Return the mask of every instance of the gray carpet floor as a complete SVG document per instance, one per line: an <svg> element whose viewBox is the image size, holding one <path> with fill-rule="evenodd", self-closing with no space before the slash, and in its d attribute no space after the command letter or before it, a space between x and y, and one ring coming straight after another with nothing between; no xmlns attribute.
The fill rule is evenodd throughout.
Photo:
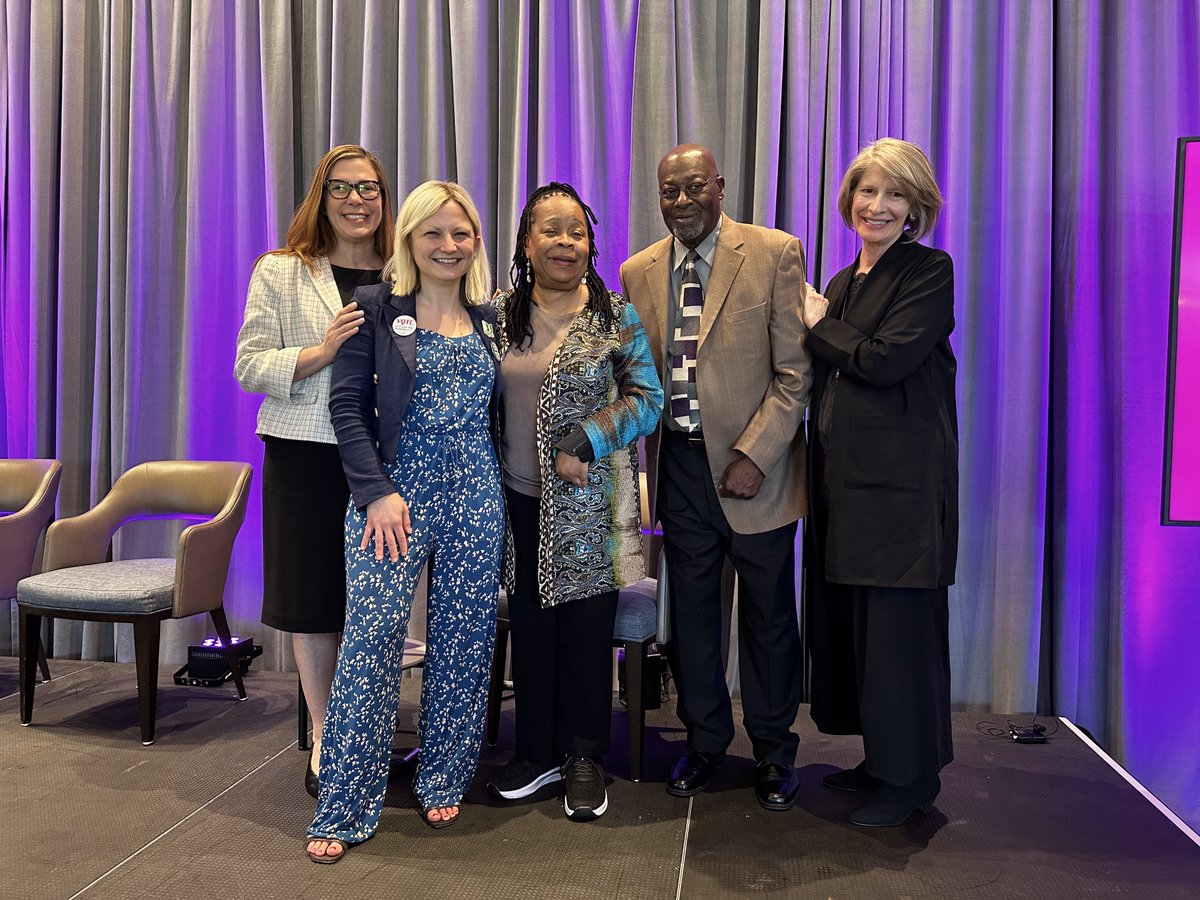
<svg viewBox="0 0 1200 900"><path fill-rule="evenodd" d="M524 802L504 806L489 801L484 784L512 752L511 704L506 709L498 747L485 750L459 824L436 832L421 824L410 789L411 767L397 757L379 833L335 866L314 866L303 856L302 839L314 806L302 786L306 755L296 748L295 675L250 672L247 701L238 703L233 688L175 687L165 669L160 679L157 743L141 746L133 666L52 659L53 681L37 686L33 725L19 728L16 659L0 657L0 814L8 825L0 858L0 898L375 898L656 898L792 897L805 898L1200 897L1200 849L1064 725L1043 745L1023 745L987 733L983 720L1003 723L1005 716L955 715L956 761L943 772L943 791L934 809L899 828L864 830L844 822L857 800L820 787L821 776L860 759L857 739L820 736L800 710L802 794L794 810L780 814L761 810L753 800L753 761L743 733L708 791L689 800L670 798L661 785L685 738L670 708L648 716L645 782L628 782L626 716L615 706L609 812L594 824L569 823L553 786ZM397 747L412 745L419 677L406 680Z"/></svg>

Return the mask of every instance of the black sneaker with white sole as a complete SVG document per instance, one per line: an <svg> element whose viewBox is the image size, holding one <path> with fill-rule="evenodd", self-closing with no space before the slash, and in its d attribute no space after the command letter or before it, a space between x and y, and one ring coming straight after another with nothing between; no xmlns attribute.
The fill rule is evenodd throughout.
<svg viewBox="0 0 1200 900"><path fill-rule="evenodd" d="M493 780L488 785L489 792L500 799L513 800L528 797L543 787L562 780L562 769L557 764L536 764L526 759L514 758L504 766Z"/></svg>
<svg viewBox="0 0 1200 900"><path fill-rule="evenodd" d="M608 804L603 771L597 762L586 757L570 757L563 765L563 776L565 784L564 799L564 810L567 817L574 821L589 821L598 818L606 811Z"/></svg>

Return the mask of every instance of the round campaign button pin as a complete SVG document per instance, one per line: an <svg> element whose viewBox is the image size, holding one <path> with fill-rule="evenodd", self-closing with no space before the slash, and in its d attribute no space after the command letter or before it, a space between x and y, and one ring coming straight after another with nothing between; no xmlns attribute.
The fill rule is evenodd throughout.
<svg viewBox="0 0 1200 900"><path fill-rule="evenodd" d="M414 317L407 315L400 315L393 323L393 331L400 336L407 336L413 334L416 329L416 322Z"/></svg>

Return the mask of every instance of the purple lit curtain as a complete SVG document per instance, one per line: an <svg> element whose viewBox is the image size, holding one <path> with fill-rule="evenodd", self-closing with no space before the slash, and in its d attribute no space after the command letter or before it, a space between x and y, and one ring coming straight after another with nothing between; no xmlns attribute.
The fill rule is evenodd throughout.
<svg viewBox="0 0 1200 900"><path fill-rule="evenodd" d="M963 520L958 584L951 594L955 702L977 710L1052 711L1080 723L1188 821L1200 825L1200 706L1193 697L1200 684L1200 529L1158 526L1175 138L1200 132L1200 2L1093 0L826 0L822 2L406 2L314 0L35 3L4 0L0 29L0 177L4 185L0 253L0 447L7 456L58 456L65 464L60 514L77 514L101 496L125 467L155 457L262 459L252 426L258 399L240 393L230 371L249 272L256 255L276 245L317 159L331 143L358 141L380 152L400 194L429 177L457 177L480 203L490 252L505 283L517 216L529 189L550 178L573 181L598 214L602 274L613 283L622 258L664 233L653 190L660 154L682 139L708 143L727 177L726 210L736 217L793 231L808 248L810 279L822 286L856 251L833 206L842 171L861 144L885 134L911 139L929 151L949 205L930 242L949 250L956 264ZM289 666L286 643L259 624L260 550L257 494L236 549L226 600L236 627L261 637L270 667ZM119 628L58 624L55 654L131 659L130 641ZM124 539L117 552L169 552L171 538L148 528ZM173 624L163 644L170 661L204 628L200 619Z"/></svg>

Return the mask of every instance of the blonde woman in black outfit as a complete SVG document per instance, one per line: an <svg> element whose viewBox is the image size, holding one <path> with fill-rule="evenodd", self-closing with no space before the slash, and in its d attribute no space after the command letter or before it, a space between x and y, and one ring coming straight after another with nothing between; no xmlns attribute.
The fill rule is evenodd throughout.
<svg viewBox="0 0 1200 900"><path fill-rule="evenodd" d="M950 343L954 301L952 262L946 253L918 243L933 227L943 202L926 155L912 143L886 138L869 145L851 162L838 195L841 217L861 238L861 251L851 265L834 275L823 296L809 288L802 305L815 372L810 422L811 471L807 611L812 667L812 717L823 733L862 734L865 758L857 767L826 776L826 787L863 794L866 800L849 818L859 826L894 826L932 805L940 789L939 771L952 760L947 588L955 576L958 522L957 422L955 396L956 360Z"/></svg>

